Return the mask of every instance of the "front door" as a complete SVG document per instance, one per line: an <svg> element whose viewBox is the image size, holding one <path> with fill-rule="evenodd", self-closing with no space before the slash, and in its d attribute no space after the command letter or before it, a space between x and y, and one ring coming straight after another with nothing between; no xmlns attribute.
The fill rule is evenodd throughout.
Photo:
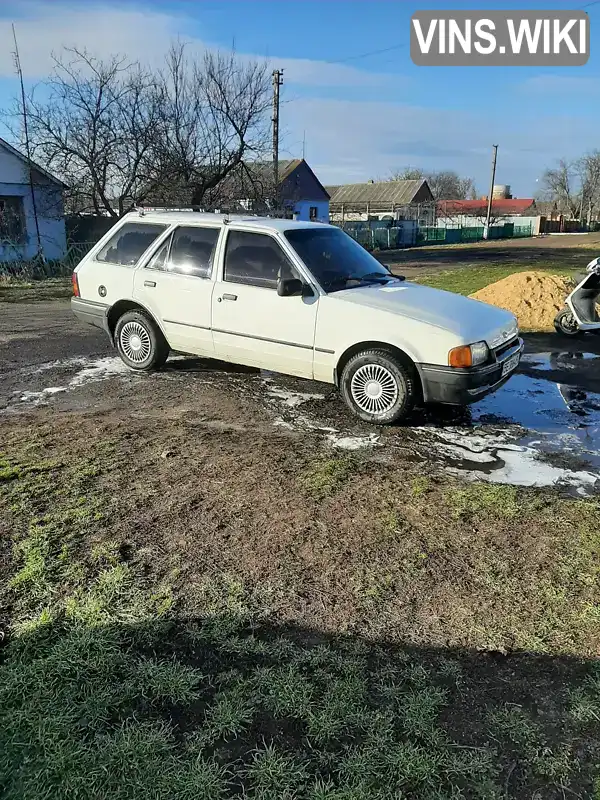
<svg viewBox="0 0 600 800"><path fill-rule="evenodd" d="M293 266L275 238L270 235L238 230L229 230L227 236L222 277L214 286L212 320L215 355L226 360L308 378L313 377L313 351L318 299L316 295L308 297L301 296L279 297L276 290L278 273L291 277L295 275Z"/></svg>
<svg viewBox="0 0 600 800"><path fill-rule="evenodd" d="M171 348L180 352L211 356L214 352L211 324L211 306L214 283L212 277L214 255L221 228L198 226L180 226L160 246L144 267L136 271L134 296L153 313L161 325Z"/></svg>

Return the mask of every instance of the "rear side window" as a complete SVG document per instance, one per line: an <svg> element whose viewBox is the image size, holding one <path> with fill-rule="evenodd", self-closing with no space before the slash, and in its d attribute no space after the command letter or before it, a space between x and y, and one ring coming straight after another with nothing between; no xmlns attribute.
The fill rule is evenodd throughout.
<svg viewBox="0 0 600 800"><path fill-rule="evenodd" d="M95 257L96 261L120 265L133 266L137 263L141 256L166 228L167 225L136 223L126 223L121 227Z"/></svg>
<svg viewBox="0 0 600 800"><path fill-rule="evenodd" d="M279 272L284 277L293 276L293 269L285 254L277 242L270 236L262 234L231 230L228 235L226 249L224 272L224 281L266 288L276 288Z"/></svg>

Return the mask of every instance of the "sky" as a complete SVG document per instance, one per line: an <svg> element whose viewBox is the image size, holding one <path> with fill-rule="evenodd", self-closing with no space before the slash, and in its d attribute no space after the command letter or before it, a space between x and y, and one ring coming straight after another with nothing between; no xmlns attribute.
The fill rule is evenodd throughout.
<svg viewBox="0 0 600 800"><path fill-rule="evenodd" d="M281 101L281 158L302 157L303 147L306 159L323 184L352 183L387 177L391 172L410 165L430 171L449 169L474 179L480 194L488 193L493 143L498 145L496 183L510 184L514 197L532 197L540 190L542 172L560 158L573 159L600 145L600 3L545 0L521 2L406 2L399 0L158 0L132 1L0 0L0 108L6 108L19 88L14 71L11 22L15 24L26 86L42 81L51 70L51 54L66 46L84 47L100 57L123 52L130 58L156 65L171 42L178 38L198 49L235 49L238 54L268 60L272 68L284 68ZM591 55L586 66L566 68L424 67L413 65L409 53L410 17L417 9L585 9L590 15ZM0 122L0 135L7 135Z"/></svg>

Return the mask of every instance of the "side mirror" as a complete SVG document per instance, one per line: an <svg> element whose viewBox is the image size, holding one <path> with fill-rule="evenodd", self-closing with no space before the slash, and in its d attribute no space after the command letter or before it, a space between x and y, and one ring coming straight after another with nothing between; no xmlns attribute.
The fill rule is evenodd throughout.
<svg viewBox="0 0 600 800"><path fill-rule="evenodd" d="M280 278L277 283L277 294L282 297L291 296L302 295L304 286L303 282L298 278L284 279Z"/></svg>

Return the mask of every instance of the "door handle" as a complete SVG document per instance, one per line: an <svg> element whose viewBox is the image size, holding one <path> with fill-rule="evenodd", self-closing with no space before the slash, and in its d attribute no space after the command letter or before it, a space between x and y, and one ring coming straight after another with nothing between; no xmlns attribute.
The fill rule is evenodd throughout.
<svg viewBox="0 0 600 800"><path fill-rule="evenodd" d="M223 294L222 299L227 300L236 301L237 299L237 295L233 294L232 294L227 293Z"/></svg>
<svg viewBox="0 0 600 800"><path fill-rule="evenodd" d="M147 287L152 287L150 288L156 287L156 281L146 280L144 282L144 286Z"/></svg>

